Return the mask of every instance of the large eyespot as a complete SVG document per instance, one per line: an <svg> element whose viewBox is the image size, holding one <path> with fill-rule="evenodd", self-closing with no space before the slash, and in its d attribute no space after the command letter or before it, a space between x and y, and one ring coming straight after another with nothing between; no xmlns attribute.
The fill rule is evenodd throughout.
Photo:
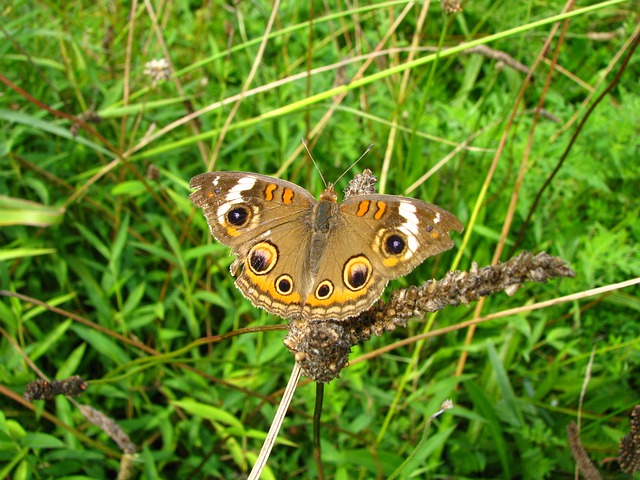
<svg viewBox="0 0 640 480"><path fill-rule="evenodd" d="M292 293L293 289L293 280L291 276L284 274L276 278L275 285L276 291L281 295L286 296Z"/></svg>
<svg viewBox="0 0 640 480"><path fill-rule="evenodd" d="M391 233L384 238L383 242L385 253L389 255L400 255L406 250L407 244L404 237L396 233Z"/></svg>
<svg viewBox="0 0 640 480"><path fill-rule="evenodd" d="M315 297L319 300L325 300L330 297L333 293L334 289L333 283L328 280L324 280L319 283L315 291Z"/></svg>
<svg viewBox="0 0 640 480"><path fill-rule="evenodd" d="M345 284L350 290L355 291L359 290L365 287L371 277L372 269L371 264L365 255L361 255L350 258L345 264L343 271L343 280Z"/></svg>
<svg viewBox="0 0 640 480"><path fill-rule="evenodd" d="M226 214L226 220L228 224L234 227L241 227L247 224L251 217L251 212L249 208L244 205L240 205L229 210Z"/></svg>
<svg viewBox="0 0 640 480"><path fill-rule="evenodd" d="M270 242L262 242L253 246L249 252L247 258L247 264L249 269L256 275L264 275L274 268L278 259L278 251L276 246Z"/></svg>

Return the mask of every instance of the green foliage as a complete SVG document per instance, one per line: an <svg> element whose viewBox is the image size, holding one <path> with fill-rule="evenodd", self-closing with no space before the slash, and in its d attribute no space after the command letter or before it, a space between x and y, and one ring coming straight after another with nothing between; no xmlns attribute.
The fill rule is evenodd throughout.
<svg viewBox="0 0 640 480"><path fill-rule="evenodd" d="M310 4L283 1L254 77L250 77L273 2L138 3L134 13L126 3L45 3L18 1L3 7L0 115L0 379L0 478L116 478L124 449L86 419L70 398L27 402L20 397L29 380L79 375L90 383L79 401L108 416L126 432L137 449L132 478L242 478L252 468L295 360L282 344L283 331L257 331L221 338L240 329L285 323L252 307L233 285L228 249L211 240L204 218L189 202L188 179L208 169L276 172L318 194L323 184L299 144L329 114L311 149L326 179L335 181L371 142L377 145L355 169L372 168L386 193L405 194L440 204L464 221L468 242L455 235L457 247L418 268L396 287L443 276L460 252L460 270L492 262L517 184L519 192L502 259L511 248L550 252L567 260L577 277L486 299L481 315L506 310L640 277L640 205L638 55L632 57L617 86L596 107L581 131L576 129L588 106L615 77L627 52L623 47L638 22L633 2L598 3L570 18L566 40L557 32L545 58L560 47L557 70L546 87L549 63L540 65L509 130L507 123L525 78L504 56L531 68L564 3L466 2L462 13L445 17L440 2L431 2L426 23L419 30L420 2L402 19L403 2L341 4L329 9L316 1L310 38ZM575 466L566 437L566 425L582 411L582 442L602 473L617 475L616 446L628 428L627 414L640 397L640 303L636 286L480 324L468 345L463 330L380 353L378 349L433 327L421 319L354 349L351 365L325 389L321 436L322 464L326 478L557 478L573 475ZM313 384L300 386L262 478L316 478L312 439ZM164 45L172 63L171 78L154 83L144 71L147 61L164 57ZM460 306L433 317L441 327L472 319L474 309ZM470 136L477 135L429 179L407 193L408 188ZM499 61L488 54L463 52L462 42L484 44L504 55ZM508 139L485 195L482 189L504 132ZM577 131L577 139L534 209L534 201ZM401 17L398 25L360 79L354 76ZM452 398L456 407L429 421L444 399ZM469 354L462 377L455 374L463 351ZM531 114L544 94L546 117ZM533 208L521 241L515 240ZM408 54L415 34L420 48ZM605 42L593 33L613 33ZM307 65L323 71L307 76ZM331 110L341 92L347 96Z"/></svg>

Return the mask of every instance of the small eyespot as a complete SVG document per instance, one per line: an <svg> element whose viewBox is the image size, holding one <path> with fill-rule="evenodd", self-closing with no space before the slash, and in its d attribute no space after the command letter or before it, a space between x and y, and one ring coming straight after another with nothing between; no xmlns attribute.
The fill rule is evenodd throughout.
<svg viewBox="0 0 640 480"><path fill-rule="evenodd" d="M253 246L249 252L247 259L247 266L255 275L264 275L274 268L278 259L278 250L271 242L262 242Z"/></svg>
<svg viewBox="0 0 640 480"><path fill-rule="evenodd" d="M269 259L265 253L260 251L253 252L250 258L251 269L258 273L262 273L268 267L268 263Z"/></svg>
<svg viewBox="0 0 640 480"><path fill-rule="evenodd" d="M384 243L384 247L387 254L392 255L400 255L405 251L406 247L406 242L399 234L393 233L385 238Z"/></svg>
<svg viewBox="0 0 640 480"><path fill-rule="evenodd" d="M293 281L290 276L285 274L277 278L275 284L276 291L281 295L285 296L291 294L293 290Z"/></svg>
<svg viewBox="0 0 640 480"><path fill-rule="evenodd" d="M330 297L333 293L334 289L333 284L329 280L325 280L321 282L317 286L315 293L316 298L320 300L325 300Z"/></svg>
<svg viewBox="0 0 640 480"><path fill-rule="evenodd" d="M343 270L343 280L345 284L350 290L355 291L359 290L365 287L371 277L372 269L371 264L368 259L363 255L353 257L347 261Z"/></svg>
<svg viewBox="0 0 640 480"><path fill-rule="evenodd" d="M231 225L235 227L241 227L247 224L250 218L250 213L249 209L245 206L240 206L232 209L227 212L226 217L227 222Z"/></svg>
<svg viewBox="0 0 640 480"><path fill-rule="evenodd" d="M359 266L352 269L350 276L349 282L351 286L355 289L359 287L363 286L366 281L368 270L363 266Z"/></svg>

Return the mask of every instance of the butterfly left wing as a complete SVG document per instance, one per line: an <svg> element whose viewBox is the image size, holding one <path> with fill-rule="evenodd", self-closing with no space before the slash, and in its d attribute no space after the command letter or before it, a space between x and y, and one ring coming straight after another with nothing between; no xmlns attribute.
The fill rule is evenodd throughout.
<svg viewBox="0 0 640 480"><path fill-rule="evenodd" d="M389 280L405 275L429 257L451 248L455 244L449 235L450 230L462 231L462 224L453 214L437 206L415 199L389 195L374 194L353 196L339 204L331 234L327 236L326 257L320 262L317 277L317 283L306 301L303 316L319 318L333 318L341 320L367 309L379 298ZM341 279L331 286L331 294L324 298L317 293L328 292L323 286L325 279Z"/></svg>
<svg viewBox="0 0 640 480"><path fill-rule="evenodd" d="M340 212L354 228L354 232L369 242L375 254L374 259L383 266L383 272L390 280L407 274L429 257L436 255L453 247L454 242L448 233L453 230L461 233L464 227L457 217L443 208L417 199L392 195L373 194L371 195L358 195L351 197L340 204Z"/></svg>

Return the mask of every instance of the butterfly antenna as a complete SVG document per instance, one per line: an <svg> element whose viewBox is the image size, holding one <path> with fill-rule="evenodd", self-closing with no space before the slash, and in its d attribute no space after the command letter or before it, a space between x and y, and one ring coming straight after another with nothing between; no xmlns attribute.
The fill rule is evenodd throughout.
<svg viewBox="0 0 640 480"><path fill-rule="evenodd" d="M327 187L327 184L323 175L318 165L314 159L310 151L307 143L304 137L301 138L302 143L306 150L309 156L317 170L318 171L321 178L325 187Z"/></svg>
<svg viewBox="0 0 640 480"><path fill-rule="evenodd" d="M347 174L375 145L372 142L365 151L345 172L336 180L335 184L337 184L341 178Z"/></svg>

